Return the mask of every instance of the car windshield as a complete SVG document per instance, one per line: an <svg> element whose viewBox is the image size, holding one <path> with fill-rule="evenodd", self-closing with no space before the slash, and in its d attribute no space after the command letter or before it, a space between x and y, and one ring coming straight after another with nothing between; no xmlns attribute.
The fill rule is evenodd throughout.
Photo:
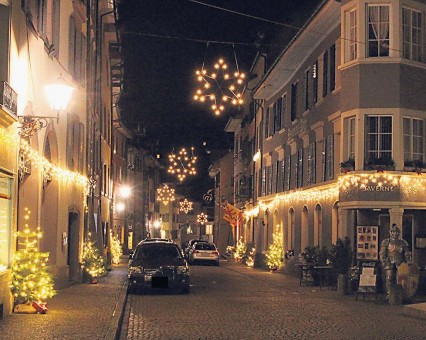
<svg viewBox="0 0 426 340"><path fill-rule="evenodd" d="M134 258L138 260L156 259L163 258L180 258L181 254L176 246L172 244L154 244L156 243L148 244L143 245L137 249L136 253Z"/></svg>
<svg viewBox="0 0 426 340"><path fill-rule="evenodd" d="M195 245L195 249L198 250L216 250L216 248L213 244L203 243L198 243Z"/></svg>

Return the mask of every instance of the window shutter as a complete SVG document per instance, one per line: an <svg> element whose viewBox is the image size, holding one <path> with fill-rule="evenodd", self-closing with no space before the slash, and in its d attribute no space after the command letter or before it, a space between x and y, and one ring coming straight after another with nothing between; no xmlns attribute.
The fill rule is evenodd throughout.
<svg viewBox="0 0 426 340"><path fill-rule="evenodd" d="M285 189L286 191L290 190L291 172L291 156L288 156L286 162L286 169L285 167L286 174L286 178Z"/></svg>
<svg viewBox="0 0 426 340"><path fill-rule="evenodd" d="M67 165L68 169L72 170L74 165L73 164L73 147L74 143L73 139L74 137L73 126L73 121L72 116L69 112L67 115L67 126L66 147L66 155Z"/></svg>
<svg viewBox="0 0 426 340"><path fill-rule="evenodd" d="M60 0L53 0L53 5L52 3L53 8L52 10L53 14L52 19L52 42L54 49L54 55L57 59L59 57L59 53L60 31Z"/></svg>
<svg viewBox="0 0 426 340"><path fill-rule="evenodd" d="M84 124L80 122L79 125L79 140L78 167L78 171L81 173L83 173L84 167L84 157L85 153L84 148L85 143L84 136L85 138L84 130L85 132L84 125Z"/></svg>
<svg viewBox="0 0 426 340"><path fill-rule="evenodd" d="M69 39L69 70L72 75L75 75L75 37L76 31L75 24L75 20L73 16L70 17Z"/></svg>
<svg viewBox="0 0 426 340"><path fill-rule="evenodd" d="M296 172L297 176L297 184L296 182L297 188L299 188L303 186L303 149L299 149L297 153L297 164L296 162L297 168Z"/></svg>
<svg viewBox="0 0 426 340"><path fill-rule="evenodd" d="M315 168L316 163L315 162L315 157L316 143L314 142L309 144L308 151L308 185L315 184L316 173Z"/></svg>
<svg viewBox="0 0 426 340"><path fill-rule="evenodd" d="M326 179L326 148L327 140L328 139L324 138L322 143L321 160L322 173L321 176L321 181L325 181Z"/></svg>

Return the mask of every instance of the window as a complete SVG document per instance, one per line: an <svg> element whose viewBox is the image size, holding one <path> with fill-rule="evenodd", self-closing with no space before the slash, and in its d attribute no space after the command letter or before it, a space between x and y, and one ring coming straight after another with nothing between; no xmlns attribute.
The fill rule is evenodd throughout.
<svg viewBox="0 0 426 340"><path fill-rule="evenodd" d="M288 157L285 157L283 166L284 176L285 182L284 189L285 191L290 190L291 172L291 156L286 156Z"/></svg>
<svg viewBox="0 0 426 340"><path fill-rule="evenodd" d="M275 171L275 183L274 192L277 193L279 192L280 184L281 182L282 184L281 171L281 165L280 167L281 161L277 160L276 162Z"/></svg>
<svg viewBox="0 0 426 340"><path fill-rule="evenodd" d="M281 129L283 129L284 128L285 118L287 114L287 99L286 95L283 95L282 98L282 107L280 113L281 111L281 120L280 118L281 125Z"/></svg>
<svg viewBox="0 0 426 340"><path fill-rule="evenodd" d="M310 95L309 91L310 92L309 82L310 76L310 70L306 70L305 75L305 111L309 110L310 108L310 104L309 100Z"/></svg>
<svg viewBox="0 0 426 340"><path fill-rule="evenodd" d="M307 177L308 185L315 184L316 178L316 164L315 160L316 150L316 143L314 142L309 144L308 151L308 175Z"/></svg>
<svg viewBox="0 0 426 340"><path fill-rule="evenodd" d="M265 114L264 125L264 132L265 138L268 138L269 136L269 130L270 112L270 108L269 106L266 110Z"/></svg>
<svg viewBox="0 0 426 340"><path fill-rule="evenodd" d="M412 10L407 8L403 8L402 12L402 16L403 40L403 57L407 59L411 59L417 61L422 61L421 53L422 25L422 13L418 11Z"/></svg>
<svg viewBox="0 0 426 340"><path fill-rule="evenodd" d="M354 159L355 157L355 145L356 141L355 128L355 117L353 117L349 119L348 130L348 158Z"/></svg>
<svg viewBox="0 0 426 340"><path fill-rule="evenodd" d="M267 195L270 195L272 192L272 179L273 171L273 167L272 165L267 167Z"/></svg>
<svg viewBox="0 0 426 340"><path fill-rule="evenodd" d="M404 160L407 161L419 160L422 161L424 160L424 132L423 121L422 119L405 117L403 118L404 148Z"/></svg>
<svg viewBox="0 0 426 340"><path fill-rule="evenodd" d="M282 118L281 114L282 110L282 99L284 98L280 97L274 104L274 132L279 132L277 131L281 130L282 122Z"/></svg>
<svg viewBox="0 0 426 340"><path fill-rule="evenodd" d="M389 6L377 5L369 5L368 8L368 57L376 57L389 56L389 48L390 44L389 35Z"/></svg>
<svg viewBox="0 0 426 340"><path fill-rule="evenodd" d="M366 160L374 159L379 158L392 159L392 116L367 116L366 119L366 128L365 130L367 135L366 138Z"/></svg>
<svg viewBox="0 0 426 340"><path fill-rule="evenodd" d="M330 48L330 90L331 92L335 90L336 80L336 49L335 45L332 45Z"/></svg>
<svg viewBox="0 0 426 340"><path fill-rule="evenodd" d="M296 187L299 188L303 186L303 149L299 149L297 152L296 174L297 178L296 179Z"/></svg>
<svg viewBox="0 0 426 340"><path fill-rule="evenodd" d="M52 21L52 43L54 50L53 49L53 54L57 59L59 56L59 52L60 30L60 0L53 0L53 4L52 5L53 7L52 12L53 10Z"/></svg>
<svg viewBox="0 0 426 340"><path fill-rule="evenodd" d="M313 86L313 102L316 103L318 102L318 61L316 61L313 66L312 70Z"/></svg>
<svg viewBox="0 0 426 340"><path fill-rule="evenodd" d="M84 79L85 75L85 63L83 60L85 56L86 46L86 41L85 37L81 32L77 30L78 25L74 17L72 15L70 18L69 45L69 69L74 78L82 83Z"/></svg>
<svg viewBox="0 0 426 340"><path fill-rule="evenodd" d="M357 59L357 13L356 8L345 13L346 32L345 41L345 62L351 61Z"/></svg>
<svg viewBox="0 0 426 340"><path fill-rule="evenodd" d="M38 0L38 26L37 28L38 32L42 38L46 38L47 30L47 0Z"/></svg>
<svg viewBox="0 0 426 340"><path fill-rule="evenodd" d="M325 51L323 57L323 89L322 94L324 98L327 94L328 90L328 51Z"/></svg>
<svg viewBox="0 0 426 340"><path fill-rule="evenodd" d="M291 113L291 121L293 121L296 119L297 111L297 99L298 83L296 82L297 83L293 83L291 89L291 109L290 107Z"/></svg>
<svg viewBox="0 0 426 340"><path fill-rule="evenodd" d="M328 135L330 136L325 137L323 141L322 148L322 181L330 180L333 179L334 173L334 140L333 135Z"/></svg>

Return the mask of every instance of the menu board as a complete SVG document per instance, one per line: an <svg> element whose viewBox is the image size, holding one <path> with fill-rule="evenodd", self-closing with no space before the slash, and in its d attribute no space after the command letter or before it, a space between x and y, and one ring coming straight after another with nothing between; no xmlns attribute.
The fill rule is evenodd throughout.
<svg viewBox="0 0 426 340"><path fill-rule="evenodd" d="M378 232L378 226L357 226L357 260L377 260L379 255Z"/></svg>

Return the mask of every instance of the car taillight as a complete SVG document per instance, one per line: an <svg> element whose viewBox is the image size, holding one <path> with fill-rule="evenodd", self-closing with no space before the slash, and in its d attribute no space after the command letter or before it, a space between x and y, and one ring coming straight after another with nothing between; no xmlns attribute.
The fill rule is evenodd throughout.
<svg viewBox="0 0 426 340"><path fill-rule="evenodd" d="M200 253L200 251L196 250L194 250L194 253Z"/></svg>
<svg viewBox="0 0 426 340"><path fill-rule="evenodd" d="M217 255L219 254L218 251L213 251L212 254Z"/></svg>

